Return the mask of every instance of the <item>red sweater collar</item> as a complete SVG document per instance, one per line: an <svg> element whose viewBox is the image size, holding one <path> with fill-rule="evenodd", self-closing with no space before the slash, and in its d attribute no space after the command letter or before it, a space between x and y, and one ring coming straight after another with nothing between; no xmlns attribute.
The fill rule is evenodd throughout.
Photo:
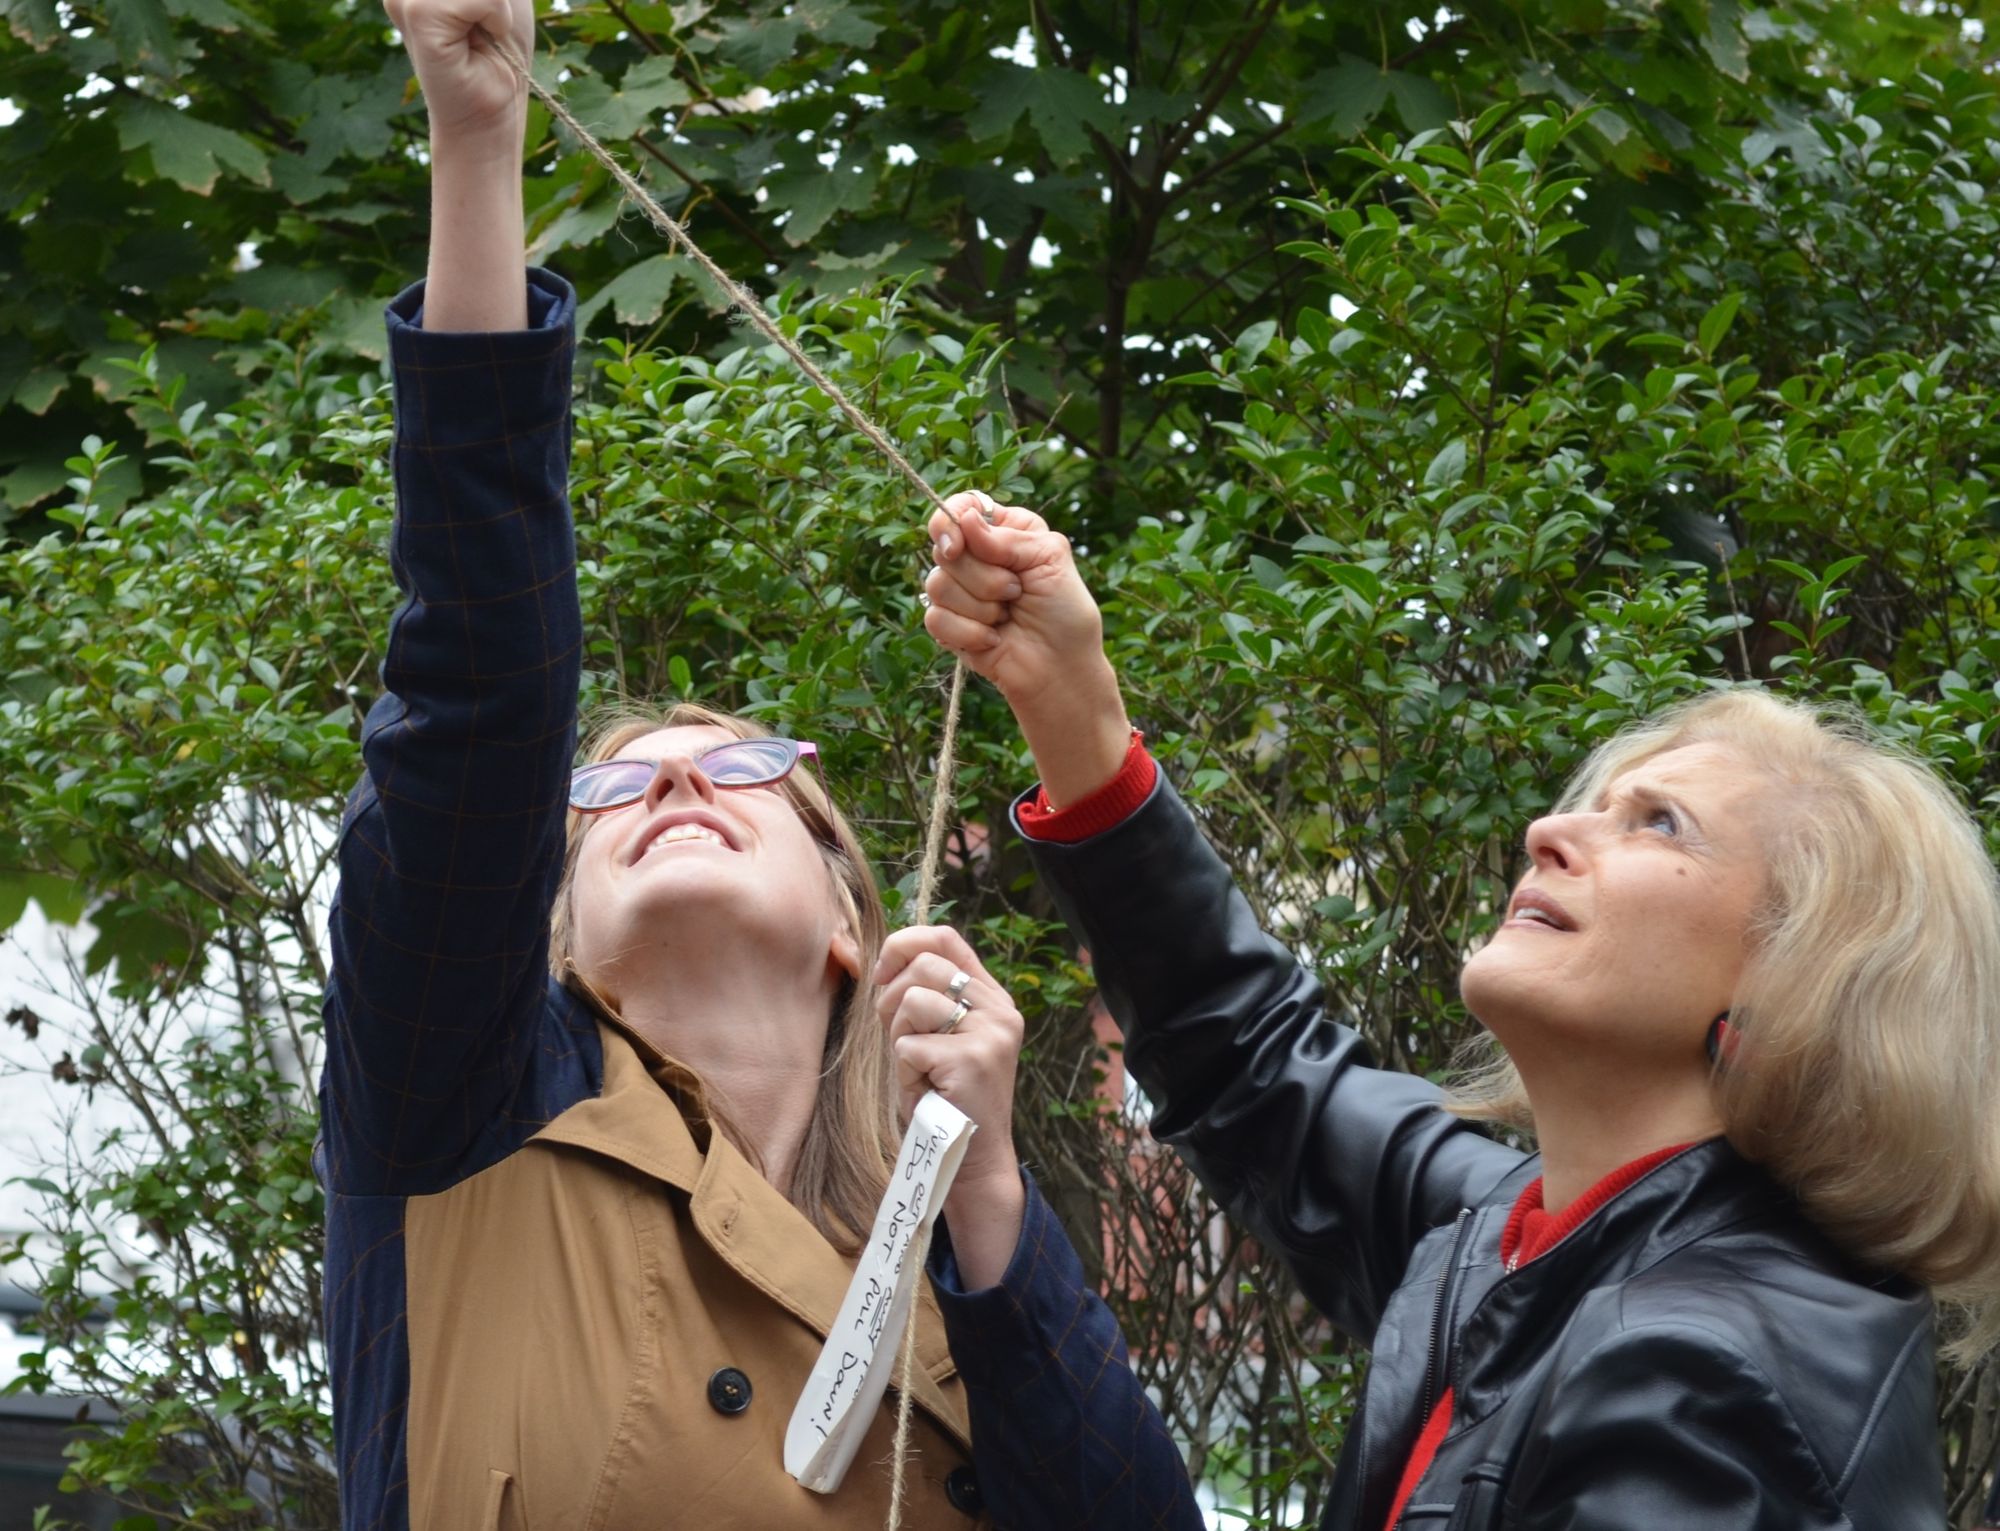
<svg viewBox="0 0 2000 1531"><path fill-rule="evenodd" d="M1500 1252L1504 1268L1510 1273L1554 1247L1586 1221L1596 1211L1644 1175L1649 1170L1692 1145L1680 1144L1659 1149L1611 1172L1568 1205L1560 1214L1549 1215L1543 1208L1543 1180L1539 1177L1525 1188L1512 1209L1501 1233Z"/></svg>

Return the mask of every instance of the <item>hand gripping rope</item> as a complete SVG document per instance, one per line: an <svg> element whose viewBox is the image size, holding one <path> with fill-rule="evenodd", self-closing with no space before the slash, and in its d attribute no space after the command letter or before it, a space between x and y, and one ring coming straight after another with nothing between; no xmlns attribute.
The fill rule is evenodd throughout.
<svg viewBox="0 0 2000 1531"><path fill-rule="evenodd" d="M769 338L903 477L936 509L947 510L944 500L889 439L781 328L756 298L707 255L688 233L573 115L559 97L535 80L526 61L512 42L480 29L480 36L546 108L608 172L628 198L639 206L656 228L695 262L762 334ZM913 901L912 924L927 924L939 882L955 772L956 738L966 674L962 657L954 665L940 731L934 787ZM913 1302L900 1346L897 1379L898 1400L892 1466L891 1495L886 1531L901 1531L915 1366L917 1307ZM908 1256L920 1272L927 1254L928 1233L920 1233Z"/></svg>

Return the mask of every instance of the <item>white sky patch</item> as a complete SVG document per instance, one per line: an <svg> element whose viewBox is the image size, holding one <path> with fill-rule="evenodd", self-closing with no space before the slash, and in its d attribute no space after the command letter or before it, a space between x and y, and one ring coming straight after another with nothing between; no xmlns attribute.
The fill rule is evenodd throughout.
<svg viewBox="0 0 2000 1531"><path fill-rule="evenodd" d="M901 166L913 164L917 159L916 151L907 144L898 143L887 146L886 154L889 164Z"/></svg>
<svg viewBox="0 0 2000 1531"><path fill-rule="evenodd" d="M1046 269L1051 266L1056 255L1060 254L1060 247L1054 245L1046 237L1037 236L1031 246L1029 256L1030 266Z"/></svg>
<svg viewBox="0 0 2000 1531"><path fill-rule="evenodd" d="M101 76L91 75L72 95L71 100L87 100L110 91L114 88L113 83Z"/></svg>
<svg viewBox="0 0 2000 1531"><path fill-rule="evenodd" d="M1340 294L1336 293L1329 298L1329 311L1336 320L1344 322L1358 311L1358 306Z"/></svg>
<svg viewBox="0 0 2000 1531"><path fill-rule="evenodd" d="M10 126L19 119L22 114L20 108L10 99L0 97L0 127Z"/></svg>
<svg viewBox="0 0 2000 1531"><path fill-rule="evenodd" d="M1013 62L1023 67L1032 68L1038 63L1034 37L1030 28L1023 27L1017 33L1017 37L1011 46L999 46L989 50L992 57Z"/></svg>

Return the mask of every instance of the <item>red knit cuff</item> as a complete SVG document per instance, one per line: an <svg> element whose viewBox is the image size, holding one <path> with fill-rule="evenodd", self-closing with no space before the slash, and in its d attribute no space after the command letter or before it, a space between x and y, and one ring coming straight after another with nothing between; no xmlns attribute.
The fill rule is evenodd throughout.
<svg viewBox="0 0 2000 1531"><path fill-rule="evenodd" d="M1122 823L1150 797L1157 779L1157 765L1144 746L1143 734L1134 728L1128 751L1118 773L1105 785L1083 799L1061 810L1050 807L1044 790L1038 786L1031 799L1019 804L1015 820L1025 837L1038 841L1062 844L1077 844Z"/></svg>

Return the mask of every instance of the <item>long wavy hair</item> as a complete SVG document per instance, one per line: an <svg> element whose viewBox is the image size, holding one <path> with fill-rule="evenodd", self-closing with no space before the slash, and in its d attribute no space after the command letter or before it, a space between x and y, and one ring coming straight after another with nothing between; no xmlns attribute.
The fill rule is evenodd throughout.
<svg viewBox="0 0 2000 1531"><path fill-rule="evenodd" d="M1927 765L1876 738L1856 719L1746 686L1710 694L1626 729L1598 748L1566 787L1556 813L1588 809L1617 777L1666 751L1706 742L1736 749L1776 783L1764 897L1731 1018L1738 1044L1712 1074L1716 1105L1730 1143L1796 1193L1811 1220L1858 1259L1920 1280L1954 1313L1952 1355L1969 1362L2000 1341L2000 885L1976 824L1952 792ZM1519 1074L1501 1054L1459 1081L1447 1099L1456 1113L1532 1130L1532 1116Z"/></svg>
<svg viewBox="0 0 2000 1531"><path fill-rule="evenodd" d="M809 769L797 769L778 785L814 837L827 872L829 893L859 948L861 979L842 983L831 1007L817 1095L788 1190L789 1199L837 1249L852 1254L871 1227L897 1145L893 1073L884 1030L874 1019L874 968L887 932L884 907L862 844ZM651 708L620 706L596 718L581 752L584 764L610 760L636 740L663 728L699 726L720 729L741 738L766 737L771 731L756 722L685 701ZM590 816L569 814L566 857L551 924L550 964L555 977L608 1015L616 1010L576 967L574 887L578 853ZM755 1148L732 1123L728 1101L703 1088L708 1121L756 1163Z"/></svg>

